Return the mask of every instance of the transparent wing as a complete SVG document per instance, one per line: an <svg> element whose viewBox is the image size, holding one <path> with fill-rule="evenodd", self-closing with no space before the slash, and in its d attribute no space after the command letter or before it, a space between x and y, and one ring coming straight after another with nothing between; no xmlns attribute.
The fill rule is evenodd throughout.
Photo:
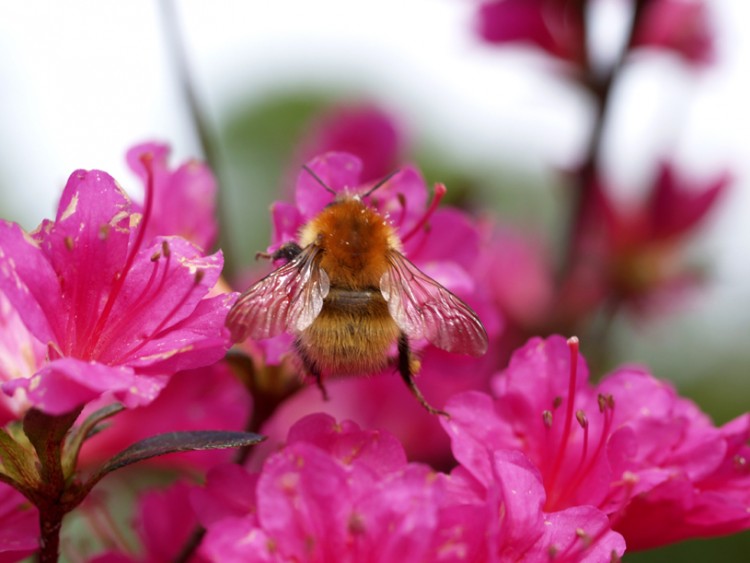
<svg viewBox="0 0 750 563"><path fill-rule="evenodd" d="M228 314L226 324L230 330L234 341L239 342L249 337L256 339L269 338L285 332L302 331L310 325L321 311L324 299L328 293L330 285L326 272L319 267L319 248L311 245L305 248L298 256L260 280L241 295Z"/></svg>
<svg viewBox="0 0 750 563"><path fill-rule="evenodd" d="M488 345L487 334L481 322L474 311L460 299L436 281L425 274L398 252L392 250L389 254L389 268L381 278L380 285L381 292L388 305L390 314L404 333L411 338L424 338L434 345L446 351L463 353L479 356L485 353Z"/></svg>

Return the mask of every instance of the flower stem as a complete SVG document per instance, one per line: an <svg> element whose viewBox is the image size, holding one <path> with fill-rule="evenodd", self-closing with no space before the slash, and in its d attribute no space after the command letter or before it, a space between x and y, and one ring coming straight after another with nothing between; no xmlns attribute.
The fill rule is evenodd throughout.
<svg viewBox="0 0 750 563"><path fill-rule="evenodd" d="M633 15L624 46L617 59L604 75L598 75L588 58L581 79L582 85L586 87L593 97L595 106L595 118L586 153L577 171L577 186L570 224L570 231L566 247L567 258L563 264L562 279L570 272L577 257L577 244L584 228L588 209L591 203L595 182L599 175L599 163L602 150L604 133L610 111L613 88L624 66L643 15L647 0L635 0Z"/></svg>
<svg viewBox="0 0 750 563"><path fill-rule="evenodd" d="M179 85L181 89L196 136L206 162L216 176L220 186L224 188L218 190L218 205L219 225L224 226L228 225L227 215L228 211L226 199L223 195L226 188L226 182L222 181L222 170L217 139L198 94L193 77L191 73L183 36L180 31L177 11L174 0L160 0L162 28ZM223 227L220 234L220 246L227 257L232 258L231 241ZM224 275L231 279L233 260L229 259L224 264Z"/></svg>
<svg viewBox="0 0 750 563"><path fill-rule="evenodd" d="M39 559L40 563L53 563L58 561L59 553L59 537L65 512L58 506L51 504L39 509L40 533L41 534L40 543Z"/></svg>

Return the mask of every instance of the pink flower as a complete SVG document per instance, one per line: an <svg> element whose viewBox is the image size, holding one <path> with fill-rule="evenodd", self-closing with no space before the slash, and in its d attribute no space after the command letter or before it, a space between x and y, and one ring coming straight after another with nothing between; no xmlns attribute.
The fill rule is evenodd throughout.
<svg viewBox="0 0 750 563"><path fill-rule="evenodd" d="M729 174L722 174L703 184L696 184L679 177L671 165L661 164L646 200L630 207L612 202L605 184L599 182L594 185L589 207L584 217L578 241L578 259L563 291L563 300L572 315L590 311L608 297L623 301L637 312L644 312L669 305L679 293L696 286L699 279L699 273L690 269L681 257L681 245L712 209L730 182Z"/></svg>
<svg viewBox="0 0 750 563"><path fill-rule="evenodd" d="M334 108L315 120L300 144L299 155L295 160L300 164L306 162L315 156L329 152L344 152L358 157L362 163L362 171L359 180L363 183L377 180L396 170L402 150L403 140L394 120L376 105L362 104Z"/></svg>
<svg viewBox="0 0 750 563"><path fill-rule="evenodd" d="M131 169L140 176L146 186L148 179L148 172L140 159L145 155L152 155L151 170L153 177L153 206L144 239L147 243L157 236L180 236L207 251L215 244L218 233L218 225L216 219L216 199L217 185L212 172L205 164L195 160L189 160L173 170L168 167L169 146L165 144L157 143L142 143L131 148L127 153L127 161ZM138 206L134 210L142 211Z"/></svg>
<svg viewBox="0 0 750 563"><path fill-rule="evenodd" d="M120 549L102 553L90 559L90 563L167 563L175 560L197 526L198 522L190 503L189 494L192 487L185 483L179 482L163 490L149 490L138 499L137 515L133 526L141 545L138 553L133 553L117 536L98 538L108 545L118 545ZM189 560L193 563L203 563L209 561L199 555L195 555ZM95 530L108 530L116 535L109 525L94 526ZM90 519L97 519L97 513L89 507ZM83 511L88 508L84 504Z"/></svg>
<svg viewBox="0 0 750 563"><path fill-rule="evenodd" d="M135 442L157 434L176 431L211 430L240 430L244 428L250 412L250 398L247 391L223 361L209 366L176 373L156 399L147 405L127 410L109 420L106 431L97 434L85 442L79 457L79 467L90 467L98 465ZM227 449L172 454L153 458L149 463L167 467L207 469L221 463L229 462L235 454L235 450ZM94 403L85 410L93 410L99 406Z"/></svg>
<svg viewBox="0 0 750 563"><path fill-rule="evenodd" d="M403 450L393 437L383 432L362 431L353 423L336 424L332 418L325 415L313 415L303 419L290 430L286 448L267 459L257 479L234 471L234 475L222 471L223 483L209 478L208 490L218 498L212 507L211 498L198 496L195 503L211 516L203 520L209 530L200 551L211 560L234 561L270 561L294 559L309 561L413 560L424 559L431 546L439 517L439 509L436 499L441 493L441 481L425 466L407 464ZM242 493L243 502L231 504L226 502L230 495L220 491L245 490L244 481L254 484L254 494Z"/></svg>
<svg viewBox="0 0 750 563"><path fill-rule="evenodd" d="M308 561L505 561L511 559L545 560L552 549L562 556L587 555L586 561L602 560L601 555L624 551L620 536L609 531L607 518L591 507L548 516L541 512L544 491L536 471L522 455L511 452L495 456L494 474L486 489L461 468L451 475L439 474L420 464L407 463L403 449L393 437L384 432L360 430L353 422L336 423L331 417L322 414L305 417L290 430L287 446L267 459L259 475L250 475L237 468L217 468L210 473L206 490L193 492L193 503L208 531L200 551L211 560L234 561L273 561L294 559ZM588 538L593 540L597 547L587 547ZM591 538L575 530L581 527Z"/></svg>
<svg viewBox="0 0 750 563"><path fill-rule="evenodd" d="M10 563L24 559L39 548L39 527L37 510L17 491L4 483L0 483L0 561Z"/></svg>
<svg viewBox="0 0 750 563"><path fill-rule="evenodd" d="M653 47L672 51L692 64L698 65L710 63L714 58L714 36L709 21L706 4L701 0L657 0L646 3L641 22L633 37L633 47Z"/></svg>
<svg viewBox="0 0 750 563"><path fill-rule="evenodd" d="M749 433L748 416L717 430L692 402L680 398L670 386L635 368L622 369L604 379L596 388L587 383L587 370L574 344L571 351L560 336L545 340L534 338L514 355L507 369L495 381L496 399L474 391L455 397L446 407L452 418L445 425L452 438L455 457L482 482L487 481L492 472L487 452L521 450L540 471L546 492L545 511L558 511L585 504L597 507L610 517L614 529L621 531L632 550L692 537L715 535L750 527L750 515L741 513L748 501L747 470L741 460L747 458ZM637 519L641 511L650 511L650 521Z"/></svg>
<svg viewBox="0 0 750 563"><path fill-rule="evenodd" d="M65 413L107 392L130 407L150 403L174 372L208 365L222 358L230 342L223 321L233 295L206 296L219 279L223 261L220 253L205 257L199 249L180 237L164 237L145 243L145 230L153 207L149 189L143 214L135 213L128 198L109 175L100 171L75 171L63 191L55 221L48 220L29 235L16 224L0 221L0 287L32 335L46 346L47 362L34 376L3 383L3 390L10 394L24 388L31 403L49 414Z"/></svg>
<svg viewBox="0 0 750 563"><path fill-rule="evenodd" d="M479 9L478 32L484 40L491 43L530 43L542 49L553 56L577 65L583 64L585 60L585 40L583 11L579 3L562 0L491 0L483 3Z"/></svg>
<svg viewBox="0 0 750 563"><path fill-rule="evenodd" d="M692 538L704 538L750 530L750 414L743 415L718 428L691 402L678 397L671 385L655 382L648 374L634 370L620 370L601 383L603 392L611 393L617 400L615 424L631 427L636 435L627 448L637 441L637 449L624 464L636 480L632 496L624 510L612 515L613 526L627 538L629 548L637 551Z"/></svg>
<svg viewBox="0 0 750 563"><path fill-rule="evenodd" d="M32 377L44 363L45 352L44 347L28 330L21 320L18 314L2 292L0 292L0 382L4 383L15 379ZM0 393L0 426L4 426L8 422L22 418L29 405L27 399L20 394L13 398Z"/></svg>

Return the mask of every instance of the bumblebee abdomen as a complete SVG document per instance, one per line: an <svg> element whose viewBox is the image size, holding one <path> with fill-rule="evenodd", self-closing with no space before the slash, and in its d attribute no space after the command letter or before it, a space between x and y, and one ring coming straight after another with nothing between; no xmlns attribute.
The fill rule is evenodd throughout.
<svg viewBox="0 0 750 563"><path fill-rule="evenodd" d="M332 287L324 302L321 312L312 324L298 336L296 344L299 354L306 365L326 375L364 373L372 373L380 371L388 365L390 352L400 332L398 327L390 315L387 305L378 289L358 290L357 291Z"/></svg>

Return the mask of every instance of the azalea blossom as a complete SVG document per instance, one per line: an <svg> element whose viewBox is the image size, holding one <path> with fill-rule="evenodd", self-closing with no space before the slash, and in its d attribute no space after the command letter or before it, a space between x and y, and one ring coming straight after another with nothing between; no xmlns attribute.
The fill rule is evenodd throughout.
<svg viewBox="0 0 750 563"><path fill-rule="evenodd" d="M106 393L130 407L151 402L175 371L212 364L223 356L230 342L222 324L233 295L208 296L218 279L223 263L221 252L207 257L197 247L180 237L147 238L145 230L153 208L153 186L149 186L143 214L136 212L127 196L105 171L74 171L67 183L54 220L47 220L33 233L26 233L16 224L0 221L0 288L30 332L46 348L46 362L34 375L5 382L2 389L9 394L23 388L29 401L37 408L54 415L67 412Z"/></svg>
<svg viewBox="0 0 750 563"><path fill-rule="evenodd" d="M404 451L394 437L382 431L364 431L351 422L336 423L330 416L321 414L305 417L291 428L285 448L268 458L259 474L252 475L239 468L217 468L211 472L205 490L193 493L193 503L208 531L200 552L212 561L426 561L505 560L526 557L530 560L547 560L551 553L576 557L582 561L598 561L623 552L622 537L609 531L606 517L591 507L572 510L565 514L545 515L542 511L543 489L535 469L526 461L511 454L495 458L495 472L489 492L481 493L472 477L460 471L453 475L440 474L421 464L407 463Z"/></svg>
<svg viewBox="0 0 750 563"><path fill-rule="evenodd" d="M213 173L206 164L194 159L184 162L175 169L171 169L168 164L169 146L162 143L149 142L137 145L128 150L126 158L131 169L144 181L144 191L148 190L149 174L153 178L153 200L151 213L145 228L145 241L150 240L157 236L180 236L206 251L210 250L216 241L218 234L218 224L216 218L216 201L217 185ZM149 170L144 166L142 159L147 154L150 159ZM134 204L132 210L142 212L141 208Z"/></svg>
<svg viewBox="0 0 750 563"><path fill-rule="evenodd" d="M353 155L360 159L362 166L359 182L365 183L378 180L397 169L404 143L403 135L396 121L383 110L372 104L359 104L334 108L316 118L303 136L299 146L295 164L300 164L308 161L318 155L330 152L341 152ZM298 168L295 168L293 177L297 178Z"/></svg>
<svg viewBox="0 0 750 563"><path fill-rule="evenodd" d="M583 65L586 57L585 48L584 14L582 3L557 0L489 0L481 5L478 15L478 32L486 42L502 44L518 42L532 44L553 56L577 65Z"/></svg>
<svg viewBox="0 0 750 563"><path fill-rule="evenodd" d="M593 187L591 200L579 239L579 260L564 290L564 296L571 310L579 314L609 296L625 301L637 311L646 311L667 302L682 289L694 287L699 277L686 266L680 256L682 245L715 206L731 182L726 172L700 183L690 181L676 172L672 165L661 164L644 200L631 206L614 203L604 181L598 180Z"/></svg>
<svg viewBox="0 0 750 563"><path fill-rule="evenodd" d="M577 345L557 336L546 339L534 338L514 355L509 365L495 380L494 397L474 391L455 397L446 407L452 418L444 424L452 439L455 458L485 480L491 472L489 460L494 451L522 451L540 472L546 493L545 511L557 511L583 505L595 506L609 516L613 528L623 533L630 549L651 547L690 537L706 537L750 528L750 515L746 511L750 497L746 464L750 434L750 414L742 417L722 428L715 428L693 403L678 396L672 387L637 368L621 368L595 387L589 384L585 361L578 355Z"/></svg>
<svg viewBox="0 0 750 563"><path fill-rule="evenodd" d="M94 467L138 441L165 432L204 430L243 430L251 412L251 397L224 361L212 365L176 373L154 401L144 406L126 410L109 420L106 432L100 432L85 442L79 455L79 467ZM154 458L148 463L163 467L205 470L218 464L229 462L236 453L229 449L179 453ZM100 406L95 401L84 410L81 419Z"/></svg>
<svg viewBox="0 0 750 563"><path fill-rule="evenodd" d="M109 523L93 527L101 532L98 539L108 545L118 546L88 559L89 563L167 563L175 560L197 526L198 522L190 504L189 494L192 486L184 482L179 482L163 490L148 490L139 497L133 526L140 544L137 548L122 541L127 535L118 530L112 529ZM93 507L88 508L84 507L88 519L92 521L100 517ZM197 554L189 560L194 563L205 563L206 559Z"/></svg>
<svg viewBox="0 0 750 563"><path fill-rule="evenodd" d="M636 47L648 47L671 51L693 65L704 65L713 61L715 54L715 38L709 19L709 8L703 0L655 0L645 4L642 22L634 34L632 45Z"/></svg>
<svg viewBox="0 0 750 563"><path fill-rule="evenodd" d="M39 526L37 510L18 492L5 483L0 483L0 561L9 563L22 560L30 556L38 548L39 536Z"/></svg>

